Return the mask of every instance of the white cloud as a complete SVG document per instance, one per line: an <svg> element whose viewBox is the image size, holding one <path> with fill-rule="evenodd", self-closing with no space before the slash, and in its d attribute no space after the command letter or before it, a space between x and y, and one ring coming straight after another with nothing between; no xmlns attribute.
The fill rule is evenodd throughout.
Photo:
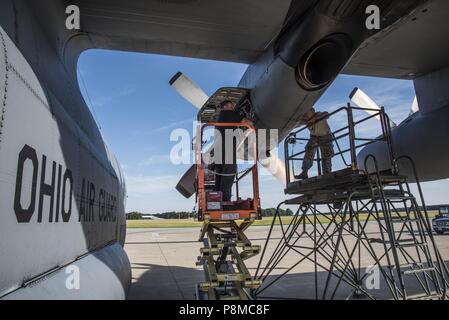
<svg viewBox="0 0 449 320"><path fill-rule="evenodd" d="M157 193L175 190L175 187L180 178L180 177L175 175L155 176L132 176L125 174L127 189L129 194L144 195L151 195Z"/></svg>
<svg viewBox="0 0 449 320"><path fill-rule="evenodd" d="M138 163L139 166L149 166L161 164L167 164L171 163L169 154L163 154L159 155L153 155L143 160Z"/></svg>
<svg viewBox="0 0 449 320"><path fill-rule="evenodd" d="M157 213L171 211L179 211L192 210L194 203L194 196L190 199L186 199L174 189L181 176L174 175L154 176L143 176L145 175L132 176L125 174L128 195L126 211L137 211L147 213Z"/></svg>
<svg viewBox="0 0 449 320"><path fill-rule="evenodd" d="M135 136L147 135L151 135L160 133L168 131L174 129L183 128L185 124L191 123L193 129L194 123L194 119L190 118L182 120L173 122L156 128L152 128L148 130L142 131L136 131L132 134Z"/></svg>
<svg viewBox="0 0 449 320"><path fill-rule="evenodd" d="M191 124L193 125L190 127L194 128L194 119L190 118L182 120L173 122L172 122L159 127L147 129L143 129L134 130L129 136L129 141L132 141L138 138L140 138L159 134L163 133L180 128L184 128L186 124L192 123ZM169 136L167 133L167 141L169 141Z"/></svg>
<svg viewBox="0 0 449 320"><path fill-rule="evenodd" d="M97 96L91 97L92 101L92 104L96 107L102 107L118 99L129 95L134 93L136 90L136 86L134 85L127 85L120 89L115 91L112 93L108 95Z"/></svg>
<svg viewBox="0 0 449 320"><path fill-rule="evenodd" d="M186 118L188 119L180 120L182 121L173 122L169 124L153 129L147 132L150 134L158 133L166 131L173 129L177 129L182 127L186 124L191 123L193 128L195 121L194 123L194 119L190 118Z"/></svg>

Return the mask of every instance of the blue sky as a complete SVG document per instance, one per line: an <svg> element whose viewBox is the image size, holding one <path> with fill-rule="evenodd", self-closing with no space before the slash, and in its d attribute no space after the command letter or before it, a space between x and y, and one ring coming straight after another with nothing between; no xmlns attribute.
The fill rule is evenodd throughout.
<svg viewBox="0 0 449 320"><path fill-rule="evenodd" d="M185 200L174 188L181 175L187 170L188 165L172 165L169 159L170 150L176 143L169 140L172 129L183 128L192 131L192 121L196 116L197 110L175 92L168 84L169 79L178 71L182 71L200 85L207 94L211 94L220 87L237 85L247 66L242 64L185 58L146 54L99 50L90 50L82 54L78 64L79 82L86 101L97 121L105 138L117 157L126 175L128 192L127 211L137 210L142 212L153 213L176 210L193 210L194 199ZM316 104L316 109L322 111L331 111L347 103L349 94L354 87L360 87L380 105L384 105L391 118L398 123L408 115L415 94L412 81L348 76L340 76ZM261 179L261 194L263 207L273 207L284 199L282 188L279 183L266 174ZM449 181L440 181L423 184L428 203L446 203Z"/></svg>

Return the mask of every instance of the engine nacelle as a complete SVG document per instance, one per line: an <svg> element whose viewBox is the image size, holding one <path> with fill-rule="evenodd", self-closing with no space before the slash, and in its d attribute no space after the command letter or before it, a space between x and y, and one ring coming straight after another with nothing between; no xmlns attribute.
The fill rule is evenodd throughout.
<svg viewBox="0 0 449 320"><path fill-rule="evenodd" d="M366 15L365 11L366 7L359 1L349 1L345 0L333 1L321 1L304 15L291 23L287 23L274 44L258 61L250 66L238 86L251 89L251 96L257 128L279 129L279 142L298 124L302 115L312 107L338 75L364 40L374 34L377 30L368 30L365 25ZM384 2L374 0L372 4L378 4L388 18L382 23L385 28L405 13L398 10L392 14L393 7L386 8Z"/></svg>
<svg viewBox="0 0 449 320"><path fill-rule="evenodd" d="M397 127L392 130L392 135L394 152L396 157L404 156L408 156L412 158L416 166L418 177L421 182L449 178L449 140L446 138L449 137L449 107L444 107L428 113L417 112L408 118ZM365 157L371 154L375 156L380 170L386 170L391 168L391 164L387 146L385 142L377 142L362 149L357 158L359 168L364 168ZM410 181L414 181L414 177L412 168L409 162L405 160L398 161L399 172L408 176ZM367 161L367 169L372 172L374 168L371 161Z"/></svg>

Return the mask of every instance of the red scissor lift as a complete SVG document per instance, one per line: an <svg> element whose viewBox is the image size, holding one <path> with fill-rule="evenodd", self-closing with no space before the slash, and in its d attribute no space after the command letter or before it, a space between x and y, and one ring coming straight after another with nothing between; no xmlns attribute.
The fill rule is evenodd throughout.
<svg viewBox="0 0 449 320"><path fill-rule="evenodd" d="M210 122L202 125L197 132L197 142L195 146L195 151L197 167L196 182L196 196L198 208L198 221L204 221L199 239L205 246L200 250L201 254L198 258L197 265L203 265L206 281L197 285L196 292L197 299L241 300L250 298L248 290L255 290L261 285L260 281L254 280L244 262L247 259L256 255L260 252L260 246L251 244L244 232L254 221L261 218L261 214L259 194L257 161L258 157L256 138L251 143L248 138L252 134L256 134L255 128L250 124L245 122L239 123L222 123ZM247 149L252 151L251 166L236 175L234 182L236 191L236 201L222 202L221 193L215 187L215 180L218 174L214 168L214 164L205 163L203 158L204 152L203 134L207 127L222 127L239 129L244 129L243 140L247 140L253 147ZM239 183L246 177L252 177L252 198L241 199L239 192Z"/></svg>

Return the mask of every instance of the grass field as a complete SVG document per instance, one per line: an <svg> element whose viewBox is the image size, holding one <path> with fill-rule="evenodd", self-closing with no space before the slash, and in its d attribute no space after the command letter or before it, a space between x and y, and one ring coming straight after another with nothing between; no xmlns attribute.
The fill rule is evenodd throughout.
<svg viewBox="0 0 449 320"><path fill-rule="evenodd" d="M176 219L168 219L164 220L127 220L127 228L177 228L200 227L202 224L202 222L192 221L194 220ZM261 220L255 221L254 226L266 226L270 225L272 221L272 217L266 217ZM286 224L290 223L293 217L289 216L290 217L281 217L282 223ZM319 216L319 220L323 223L330 221L325 217ZM432 218L438 213L436 211L429 211L429 217ZM360 221L366 221L366 214L360 214ZM312 215L309 219L313 219ZM275 224L279 224L278 220Z"/></svg>
<svg viewBox="0 0 449 320"><path fill-rule="evenodd" d="M163 220L127 220L127 228L173 228L194 227L200 227L203 223L197 221L182 219L165 219ZM272 217L267 217L257 221L252 225L265 226L270 225L272 221ZM287 223L291 222L292 217L282 217L282 222Z"/></svg>

